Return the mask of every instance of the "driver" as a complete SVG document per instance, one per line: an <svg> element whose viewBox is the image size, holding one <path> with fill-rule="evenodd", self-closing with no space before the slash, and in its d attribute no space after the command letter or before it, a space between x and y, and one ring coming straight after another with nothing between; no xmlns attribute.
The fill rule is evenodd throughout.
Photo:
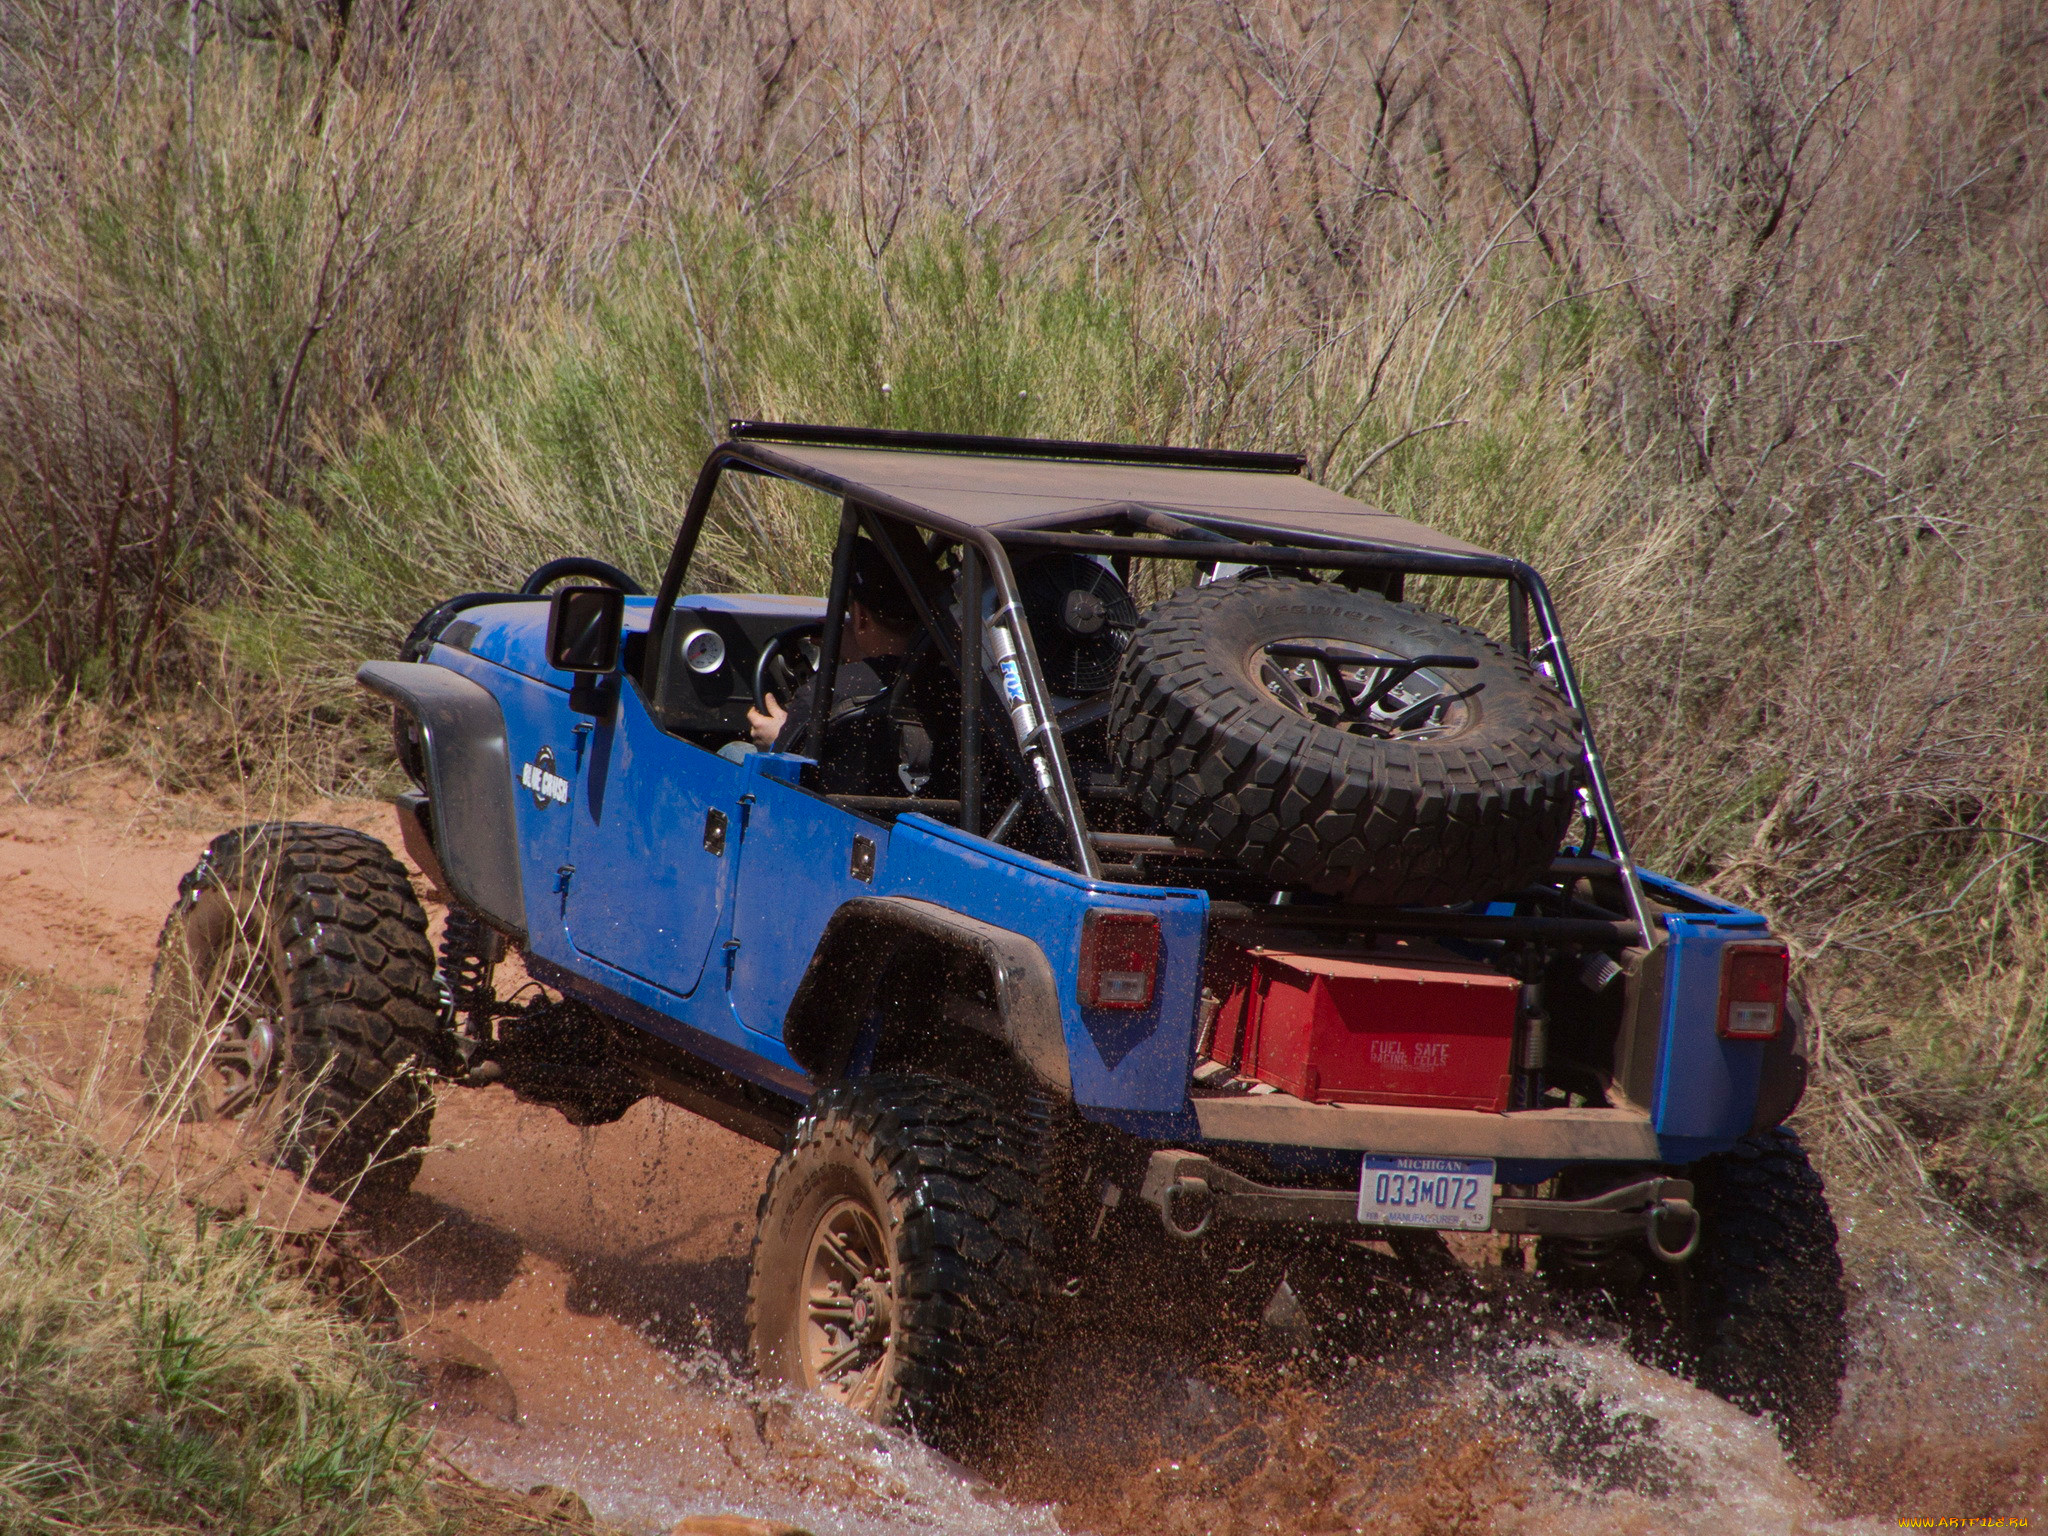
<svg viewBox="0 0 2048 1536"><path fill-rule="evenodd" d="M864 538L853 549L839 666L822 770L827 792L905 795L918 793L930 777L931 737L920 724L897 718L889 706L919 647L922 627L913 603L879 548ZM799 751L804 749L814 702L815 678L801 686L786 707L774 694L767 695L767 708L748 710L751 740L760 750Z"/></svg>

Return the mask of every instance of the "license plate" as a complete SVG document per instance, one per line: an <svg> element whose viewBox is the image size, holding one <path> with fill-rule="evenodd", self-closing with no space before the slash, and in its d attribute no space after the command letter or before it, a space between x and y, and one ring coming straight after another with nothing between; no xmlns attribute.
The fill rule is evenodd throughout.
<svg viewBox="0 0 2048 1536"><path fill-rule="evenodd" d="M1363 1160L1357 1217L1362 1224L1479 1231L1490 1230L1495 1171L1495 1160L1367 1155Z"/></svg>

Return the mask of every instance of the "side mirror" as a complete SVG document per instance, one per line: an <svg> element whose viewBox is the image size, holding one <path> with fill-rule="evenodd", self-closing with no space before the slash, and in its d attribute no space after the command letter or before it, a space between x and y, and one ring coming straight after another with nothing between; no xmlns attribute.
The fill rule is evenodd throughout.
<svg viewBox="0 0 2048 1536"><path fill-rule="evenodd" d="M551 667L585 676L610 673L618 667L621 651L625 593L610 587L587 586L563 588L552 597L545 649Z"/></svg>

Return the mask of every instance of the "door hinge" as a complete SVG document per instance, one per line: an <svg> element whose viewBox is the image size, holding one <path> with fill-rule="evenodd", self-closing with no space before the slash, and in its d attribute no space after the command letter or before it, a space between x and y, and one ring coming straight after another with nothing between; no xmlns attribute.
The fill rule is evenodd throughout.
<svg viewBox="0 0 2048 1536"><path fill-rule="evenodd" d="M575 872L575 865L563 865L558 868L557 877L556 892L566 894L569 890L571 881Z"/></svg>

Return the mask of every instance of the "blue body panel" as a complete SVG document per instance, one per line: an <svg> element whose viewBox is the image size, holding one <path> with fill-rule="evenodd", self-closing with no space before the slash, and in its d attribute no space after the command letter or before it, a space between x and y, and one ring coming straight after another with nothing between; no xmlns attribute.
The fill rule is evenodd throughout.
<svg viewBox="0 0 2048 1536"><path fill-rule="evenodd" d="M544 600L485 605L463 611L462 618L477 625L477 631L467 648L466 654L567 691L575 681L573 675L548 666L545 651L549 606ZM624 627L628 633L646 631L651 617L654 599L629 596L625 601ZM435 660L442 660L442 653L437 651Z"/></svg>
<svg viewBox="0 0 2048 1536"><path fill-rule="evenodd" d="M834 805L796 785L802 758L758 753L736 762L661 731L630 684L607 719L594 721L569 709L570 676L545 666L546 604L517 602L469 610L478 627L467 651L436 645L431 660L478 682L501 701L515 771L546 763L567 788L559 799L520 784L515 803L534 973L709 1061L795 1099L813 1087L781 1040L783 1019L827 923L846 900L878 894L914 897L1026 936L1043 950L1058 983L1075 1102L1084 1114L1146 1139L1186 1144L1200 1139L1188 1096L1209 904L1205 891L1097 882L917 814L886 824ZM1715 1024L1722 945L1765 932L1763 918L1647 874L1649 891L1703 910L1672 915L1653 1125L1665 1160L1678 1165L1724 1149L1749 1131L1765 1048L1717 1038ZM1147 911L1159 917L1163 946L1154 1004L1142 1011L1083 1010L1075 986L1082 918L1091 906ZM689 597L691 608L814 616L815 599ZM1280 1163L1313 1167L1333 1155L1311 1149L1275 1149ZM723 853L705 847L706 814L728 818ZM872 878L853 874L854 839L873 843ZM628 599L627 628L645 629L652 600ZM1528 1182L1550 1169L1507 1170Z"/></svg>
<svg viewBox="0 0 2048 1536"><path fill-rule="evenodd" d="M581 878L571 878L562 913L569 938L576 951L683 997L696 990L726 907L733 839L722 856L706 847L707 816L714 812L736 820L741 791L741 768L712 751L666 733L651 718L637 689L627 686L608 718L572 726L588 744L575 775L568 860Z"/></svg>
<svg viewBox="0 0 2048 1536"><path fill-rule="evenodd" d="M1684 1163L1724 1148L1747 1133L1756 1104L1765 1047L1759 1042L1721 1039L1716 1032L1722 947L1732 939L1761 937L1766 929L1763 919L1745 914L1742 918L1671 916L1668 920L1668 960L1659 1079L1651 1116L1666 1162Z"/></svg>
<svg viewBox="0 0 2048 1536"><path fill-rule="evenodd" d="M1040 945L1057 977L1075 1099L1079 1106L1152 1114L1185 1115L1208 905L1206 892L1090 881L1074 872L983 841L925 817L912 816L898 822L888 874L888 893L919 897L1026 936ZM1074 987L1083 914L1091 906L1155 913L1162 929L1161 967L1154 1002L1145 1010L1083 1010Z"/></svg>
<svg viewBox="0 0 2048 1536"><path fill-rule="evenodd" d="M796 1069L780 1036L787 1008L832 914L847 900L875 893L891 855L890 827L831 804L791 782L804 760L777 754L757 754L746 759L747 796L728 954L727 1009L754 1049L779 1064ZM874 844L875 883L857 880L851 871L855 837L866 837Z"/></svg>

